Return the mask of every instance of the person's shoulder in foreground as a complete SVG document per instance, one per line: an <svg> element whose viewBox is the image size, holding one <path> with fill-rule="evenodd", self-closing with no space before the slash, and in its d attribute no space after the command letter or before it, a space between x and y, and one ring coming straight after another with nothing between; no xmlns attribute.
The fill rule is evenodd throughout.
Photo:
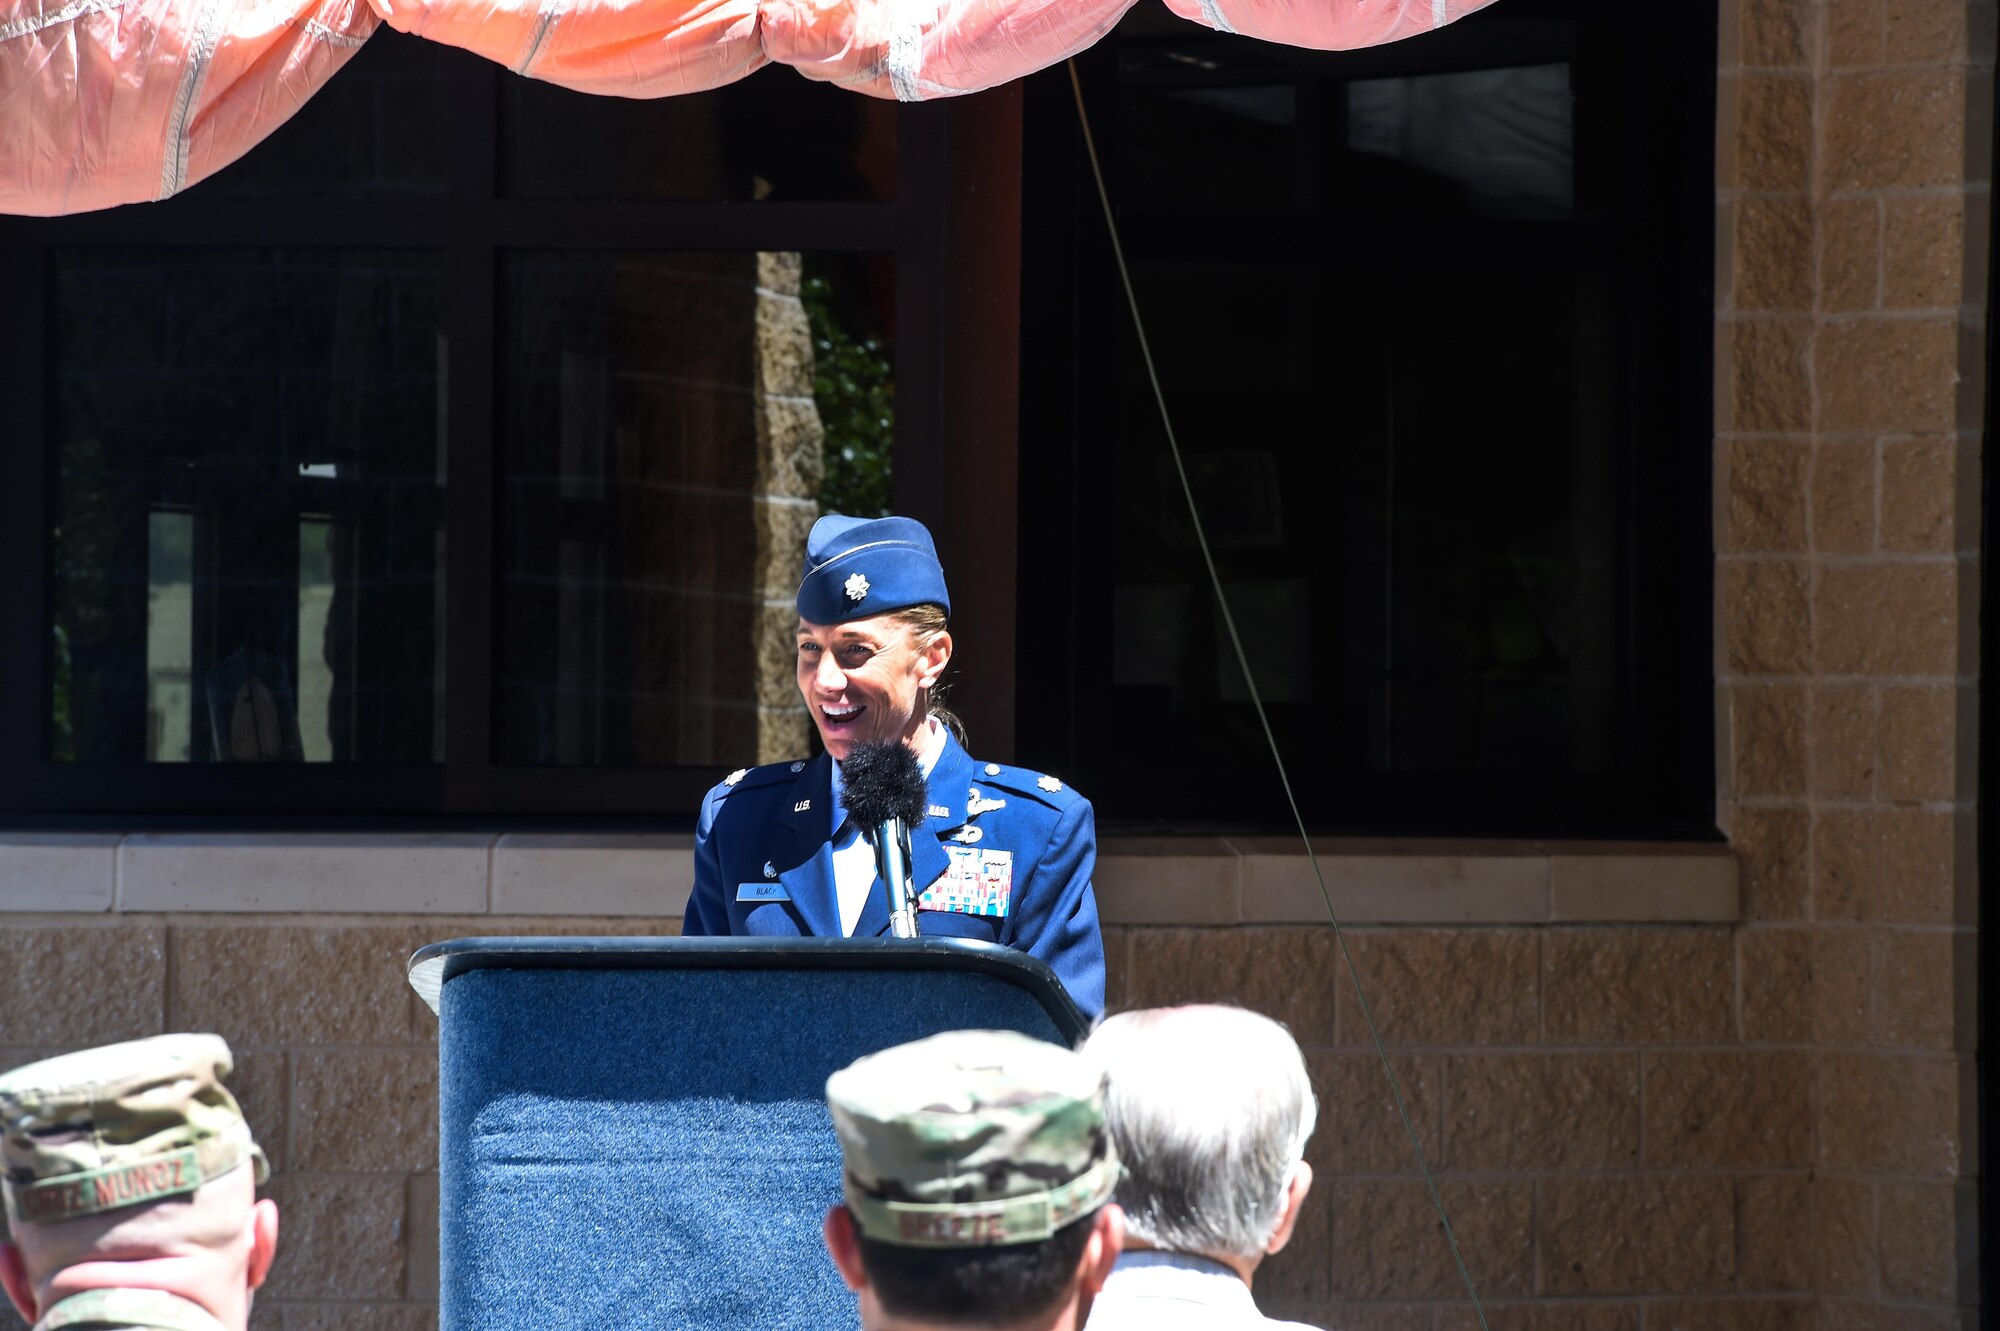
<svg viewBox="0 0 2000 1331"><path fill-rule="evenodd" d="M963 1031L934 1036L863 1058L829 1078L826 1095L843 1154L844 1202L827 1212L826 1244L847 1285L857 1294L863 1331L936 1331L967 1326L1000 1331L1077 1331L1116 1259L1122 1232L1119 1209L1109 1201L1120 1169L1104 1120L1104 1078L1095 1066L1070 1050L1011 1032Z"/></svg>
<svg viewBox="0 0 2000 1331"><path fill-rule="evenodd" d="M0 1248L0 1286L36 1331L244 1331L254 1290L264 1281L275 1253L278 1221L275 1203L255 1198L269 1168L224 1080L233 1067L228 1045L217 1035L175 1034L70 1053L0 1075L0 1187L12 1236Z"/></svg>
<svg viewBox="0 0 2000 1331"><path fill-rule="evenodd" d="M1228 1006L1193 1006L1119 1013L1100 1024L1084 1047L1108 1077L1107 1118L1125 1170L1116 1195L1127 1216L1128 1244L1091 1316L1090 1331L1176 1331L1180 1328L1287 1328L1301 1325L1263 1317L1252 1294L1261 1264L1289 1243L1313 1178L1303 1153L1316 1121L1316 1102L1302 1054L1285 1027L1256 1013Z"/></svg>

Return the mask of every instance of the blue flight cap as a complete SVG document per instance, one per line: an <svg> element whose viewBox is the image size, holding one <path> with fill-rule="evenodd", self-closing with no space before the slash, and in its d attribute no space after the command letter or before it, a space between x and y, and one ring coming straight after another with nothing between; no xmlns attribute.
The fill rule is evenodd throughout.
<svg viewBox="0 0 2000 1331"><path fill-rule="evenodd" d="M808 536L804 571L797 595L797 611L804 620L820 624L833 624L930 603L941 605L948 615L950 606L943 573L930 534L920 522L906 517L859 518L830 513L818 518Z"/></svg>

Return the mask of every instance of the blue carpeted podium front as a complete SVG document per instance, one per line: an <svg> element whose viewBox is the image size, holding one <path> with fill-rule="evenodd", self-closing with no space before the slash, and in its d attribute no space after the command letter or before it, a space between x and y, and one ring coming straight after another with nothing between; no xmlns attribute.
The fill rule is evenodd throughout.
<svg viewBox="0 0 2000 1331"><path fill-rule="evenodd" d="M821 1246L821 1217L840 1196L840 1154L822 1098L826 1076L863 1054L940 1031L965 1028L1011 1029L1074 1044L1086 1023L1045 964L1017 952L967 940L496 938L435 943L411 959L410 982L440 1016L441 1331L815 1331L858 1327L855 1305Z"/></svg>

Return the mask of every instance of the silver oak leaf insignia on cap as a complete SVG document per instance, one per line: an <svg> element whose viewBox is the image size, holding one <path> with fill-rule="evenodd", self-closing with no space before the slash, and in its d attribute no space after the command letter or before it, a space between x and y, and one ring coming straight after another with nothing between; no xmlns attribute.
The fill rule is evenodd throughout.
<svg viewBox="0 0 2000 1331"><path fill-rule="evenodd" d="M859 602L865 597L870 587L870 583L864 575L858 572L849 576L844 585L847 597L852 601Z"/></svg>

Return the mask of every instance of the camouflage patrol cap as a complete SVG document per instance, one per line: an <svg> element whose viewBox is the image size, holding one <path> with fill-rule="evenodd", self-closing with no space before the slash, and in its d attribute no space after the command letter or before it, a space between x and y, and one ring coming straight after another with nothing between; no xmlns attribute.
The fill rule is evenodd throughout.
<svg viewBox="0 0 2000 1331"><path fill-rule="evenodd" d="M249 1160L260 1183L268 1177L268 1164L223 1079L232 1069L231 1050L219 1036L203 1034L174 1034L80 1051L18 1068L0 1077L0 1189L10 1221L49 1224L186 1194Z"/></svg>
<svg viewBox="0 0 2000 1331"><path fill-rule="evenodd" d="M1104 1115L1105 1077L1097 1066L1068 1049L1009 1031L962 1031L937 1035L863 1058L829 1078L826 1095L844 1155L844 1198L865 1237L902 1246L969 1248L1040 1241L1106 1203L1120 1174Z"/></svg>

